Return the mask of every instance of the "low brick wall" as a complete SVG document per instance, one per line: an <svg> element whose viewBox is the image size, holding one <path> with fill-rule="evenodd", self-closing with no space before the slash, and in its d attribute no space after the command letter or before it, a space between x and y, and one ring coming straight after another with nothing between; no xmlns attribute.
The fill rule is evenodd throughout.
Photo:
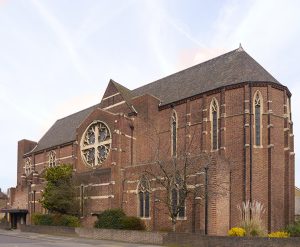
<svg viewBox="0 0 300 247"><path fill-rule="evenodd" d="M79 237L98 239L100 240L103 239L107 240L120 241L134 243L152 244L156 244L158 245L163 244L163 237L167 235L167 233L153 232L140 231L126 230L105 229L85 228L76 228L76 233L77 233Z"/></svg>
<svg viewBox="0 0 300 247"><path fill-rule="evenodd" d="M276 238L268 239L270 238L250 237L236 237L214 236L203 236L199 234L185 233L169 233L164 237L163 242L164 245L168 245L175 244L179 246L197 247L201 246L202 247L254 247L252 246L259 247L300 247L300 238Z"/></svg>
<svg viewBox="0 0 300 247"><path fill-rule="evenodd" d="M33 232L37 233L80 237L103 240L107 240L146 244L169 245L196 247L253 247L251 246L260 247L300 247L300 238L290 238L282 239L277 238L269 239L270 238L241 237L205 236L200 234L184 233L172 233L152 232L140 231L122 230L106 229L84 228L78 228L55 226L44 226L24 225L20 225L20 230L26 232Z"/></svg>
<svg viewBox="0 0 300 247"><path fill-rule="evenodd" d="M33 225L20 225L20 230L23 232L31 232L45 234L55 235L70 236L78 236L75 231L75 228L71 227L55 226L51 226L37 225L39 226Z"/></svg>
<svg viewBox="0 0 300 247"><path fill-rule="evenodd" d="M0 222L0 229L6 229L4 230L9 229L10 229L10 224L7 222Z"/></svg>

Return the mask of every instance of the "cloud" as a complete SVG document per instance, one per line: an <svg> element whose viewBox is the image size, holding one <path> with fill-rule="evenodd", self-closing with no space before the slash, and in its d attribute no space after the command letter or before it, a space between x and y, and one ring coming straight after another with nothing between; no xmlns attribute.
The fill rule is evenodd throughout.
<svg viewBox="0 0 300 247"><path fill-rule="evenodd" d="M87 12L86 17L81 23L82 24L78 27L78 31L76 37L76 44L79 45L85 43L88 38L92 35L97 32L102 28L108 26L110 22L115 20L117 18L129 8L136 0L127 0L129 1L119 2L116 6L112 6L111 11L106 11L106 10L103 6L103 2L96 2L97 4L91 6L90 10Z"/></svg>
<svg viewBox="0 0 300 247"><path fill-rule="evenodd" d="M56 35L61 44L65 49L68 55L70 60L77 71L81 77L85 78L89 78L88 73L86 73L85 69L81 61L82 61L71 38L69 36L67 32L64 28L63 26L53 14L51 14L49 10L43 5L41 1L35 0L31 0L32 6L34 6L36 10L37 10L39 14L45 22L52 30Z"/></svg>

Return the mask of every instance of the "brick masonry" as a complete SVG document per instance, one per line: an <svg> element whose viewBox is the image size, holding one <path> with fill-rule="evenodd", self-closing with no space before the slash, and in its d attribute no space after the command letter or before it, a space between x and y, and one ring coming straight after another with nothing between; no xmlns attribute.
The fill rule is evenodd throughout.
<svg viewBox="0 0 300 247"><path fill-rule="evenodd" d="M146 169L153 166L154 161L158 159L162 160L171 157L171 136L170 119L174 110L177 115L177 145L178 153L184 153L188 142L190 155L209 154L215 162L216 169L210 169L209 173L211 194L208 198L208 233L212 235L224 235L230 227L237 226L240 221L237 206L245 200L256 200L262 202L266 209L263 219L264 226L270 231L281 229L294 220L294 147L293 126L289 110L290 94L286 90L271 83L242 83L234 87L225 87L198 95L167 107L159 108L159 101L156 97L147 94L133 98L131 103L137 113L133 114L131 109L116 87L110 82L99 108L95 109L77 128L75 141L40 151L26 154L37 143L23 139L18 144L18 160L17 187L11 189L10 205L14 208L25 208L29 210L28 223L34 206L36 212L45 212L39 204L44 185L43 173L48 166L50 151L55 151L57 164L68 163L73 165L75 179L78 187L83 186L83 200L82 225L91 227L96 218L90 215L111 208L123 208L127 215L138 216L139 205L137 191L139 180ZM87 166L82 159L80 147L81 138L86 129L95 120L100 120L106 123L112 134L112 147L106 160L100 167L92 168ZM178 221L177 230L184 232L203 232L205 227L205 203L203 197L199 199L189 197L186 203L186 217ZM165 207L155 198L166 196L155 181L151 181L150 218L144 219L147 229L157 231L171 228L171 222ZM262 97L262 144L258 148L254 144L254 118L253 97L258 90ZM214 98L219 105L218 150L212 150L211 103ZM24 175L25 158L30 157L35 171L28 176ZM204 183L203 175L196 175L190 183ZM222 182L222 195L217 196L213 187ZM198 168L201 172L207 163L199 161Z"/></svg>
<svg viewBox="0 0 300 247"><path fill-rule="evenodd" d="M195 247L199 246L204 247L235 247L248 246L267 247L271 246L276 247L293 247L300 246L300 238L286 238L286 239L247 237L233 237L211 236L204 236L199 234L183 233L171 233L153 232L139 231L121 230L107 229L75 228L47 226L33 226L21 225L21 231L28 232L32 232L46 234L60 235L74 237L79 237L103 240L119 241L132 243L153 244L171 246L184 246Z"/></svg>

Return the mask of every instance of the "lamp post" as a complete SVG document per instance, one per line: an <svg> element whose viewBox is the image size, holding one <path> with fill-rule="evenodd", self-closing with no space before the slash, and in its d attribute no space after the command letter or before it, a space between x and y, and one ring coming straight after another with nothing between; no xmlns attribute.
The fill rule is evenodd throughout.
<svg viewBox="0 0 300 247"><path fill-rule="evenodd" d="M33 211L35 214L35 208L36 194L36 190L33 190Z"/></svg>

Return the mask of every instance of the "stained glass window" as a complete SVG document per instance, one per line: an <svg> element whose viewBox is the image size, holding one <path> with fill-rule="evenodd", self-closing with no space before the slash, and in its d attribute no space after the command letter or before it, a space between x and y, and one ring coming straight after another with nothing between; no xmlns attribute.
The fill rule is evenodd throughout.
<svg viewBox="0 0 300 247"><path fill-rule="evenodd" d="M92 167L101 165L106 159L109 153L111 145L111 136L110 131L107 125L100 121L95 121L88 127L84 134L82 138L81 145L81 149L82 157L84 161L87 165Z"/></svg>
<svg viewBox="0 0 300 247"><path fill-rule="evenodd" d="M184 218L185 216L185 192L183 188L183 182L179 174L176 174L175 178L174 179L173 189L171 191L171 196L172 210L174 215L177 215L177 218Z"/></svg>
<svg viewBox="0 0 300 247"><path fill-rule="evenodd" d="M176 113L174 112L171 118L171 125L172 141L172 155L175 156L176 156L177 150L177 120Z"/></svg>
<svg viewBox="0 0 300 247"><path fill-rule="evenodd" d="M149 182L145 176L141 176L143 177L140 180L138 189L139 203L139 216L143 218L149 218L150 216L150 186Z"/></svg>
<svg viewBox="0 0 300 247"><path fill-rule="evenodd" d="M25 163L25 173L27 176L30 175L33 170L32 163L31 164L31 159L30 158L26 158Z"/></svg>
<svg viewBox="0 0 300 247"><path fill-rule="evenodd" d="M49 154L49 167L55 167L56 165L56 155L54 151L51 151Z"/></svg>
<svg viewBox="0 0 300 247"><path fill-rule="evenodd" d="M260 93L258 92L256 92L254 100L254 105L255 129L255 144L256 146L260 146L261 144L261 102Z"/></svg>
<svg viewBox="0 0 300 247"><path fill-rule="evenodd" d="M214 99L212 100L211 109L211 118L212 125L211 123L212 133L211 137L212 139L212 149L214 150L218 149L218 118L219 112L218 105L216 99Z"/></svg>

